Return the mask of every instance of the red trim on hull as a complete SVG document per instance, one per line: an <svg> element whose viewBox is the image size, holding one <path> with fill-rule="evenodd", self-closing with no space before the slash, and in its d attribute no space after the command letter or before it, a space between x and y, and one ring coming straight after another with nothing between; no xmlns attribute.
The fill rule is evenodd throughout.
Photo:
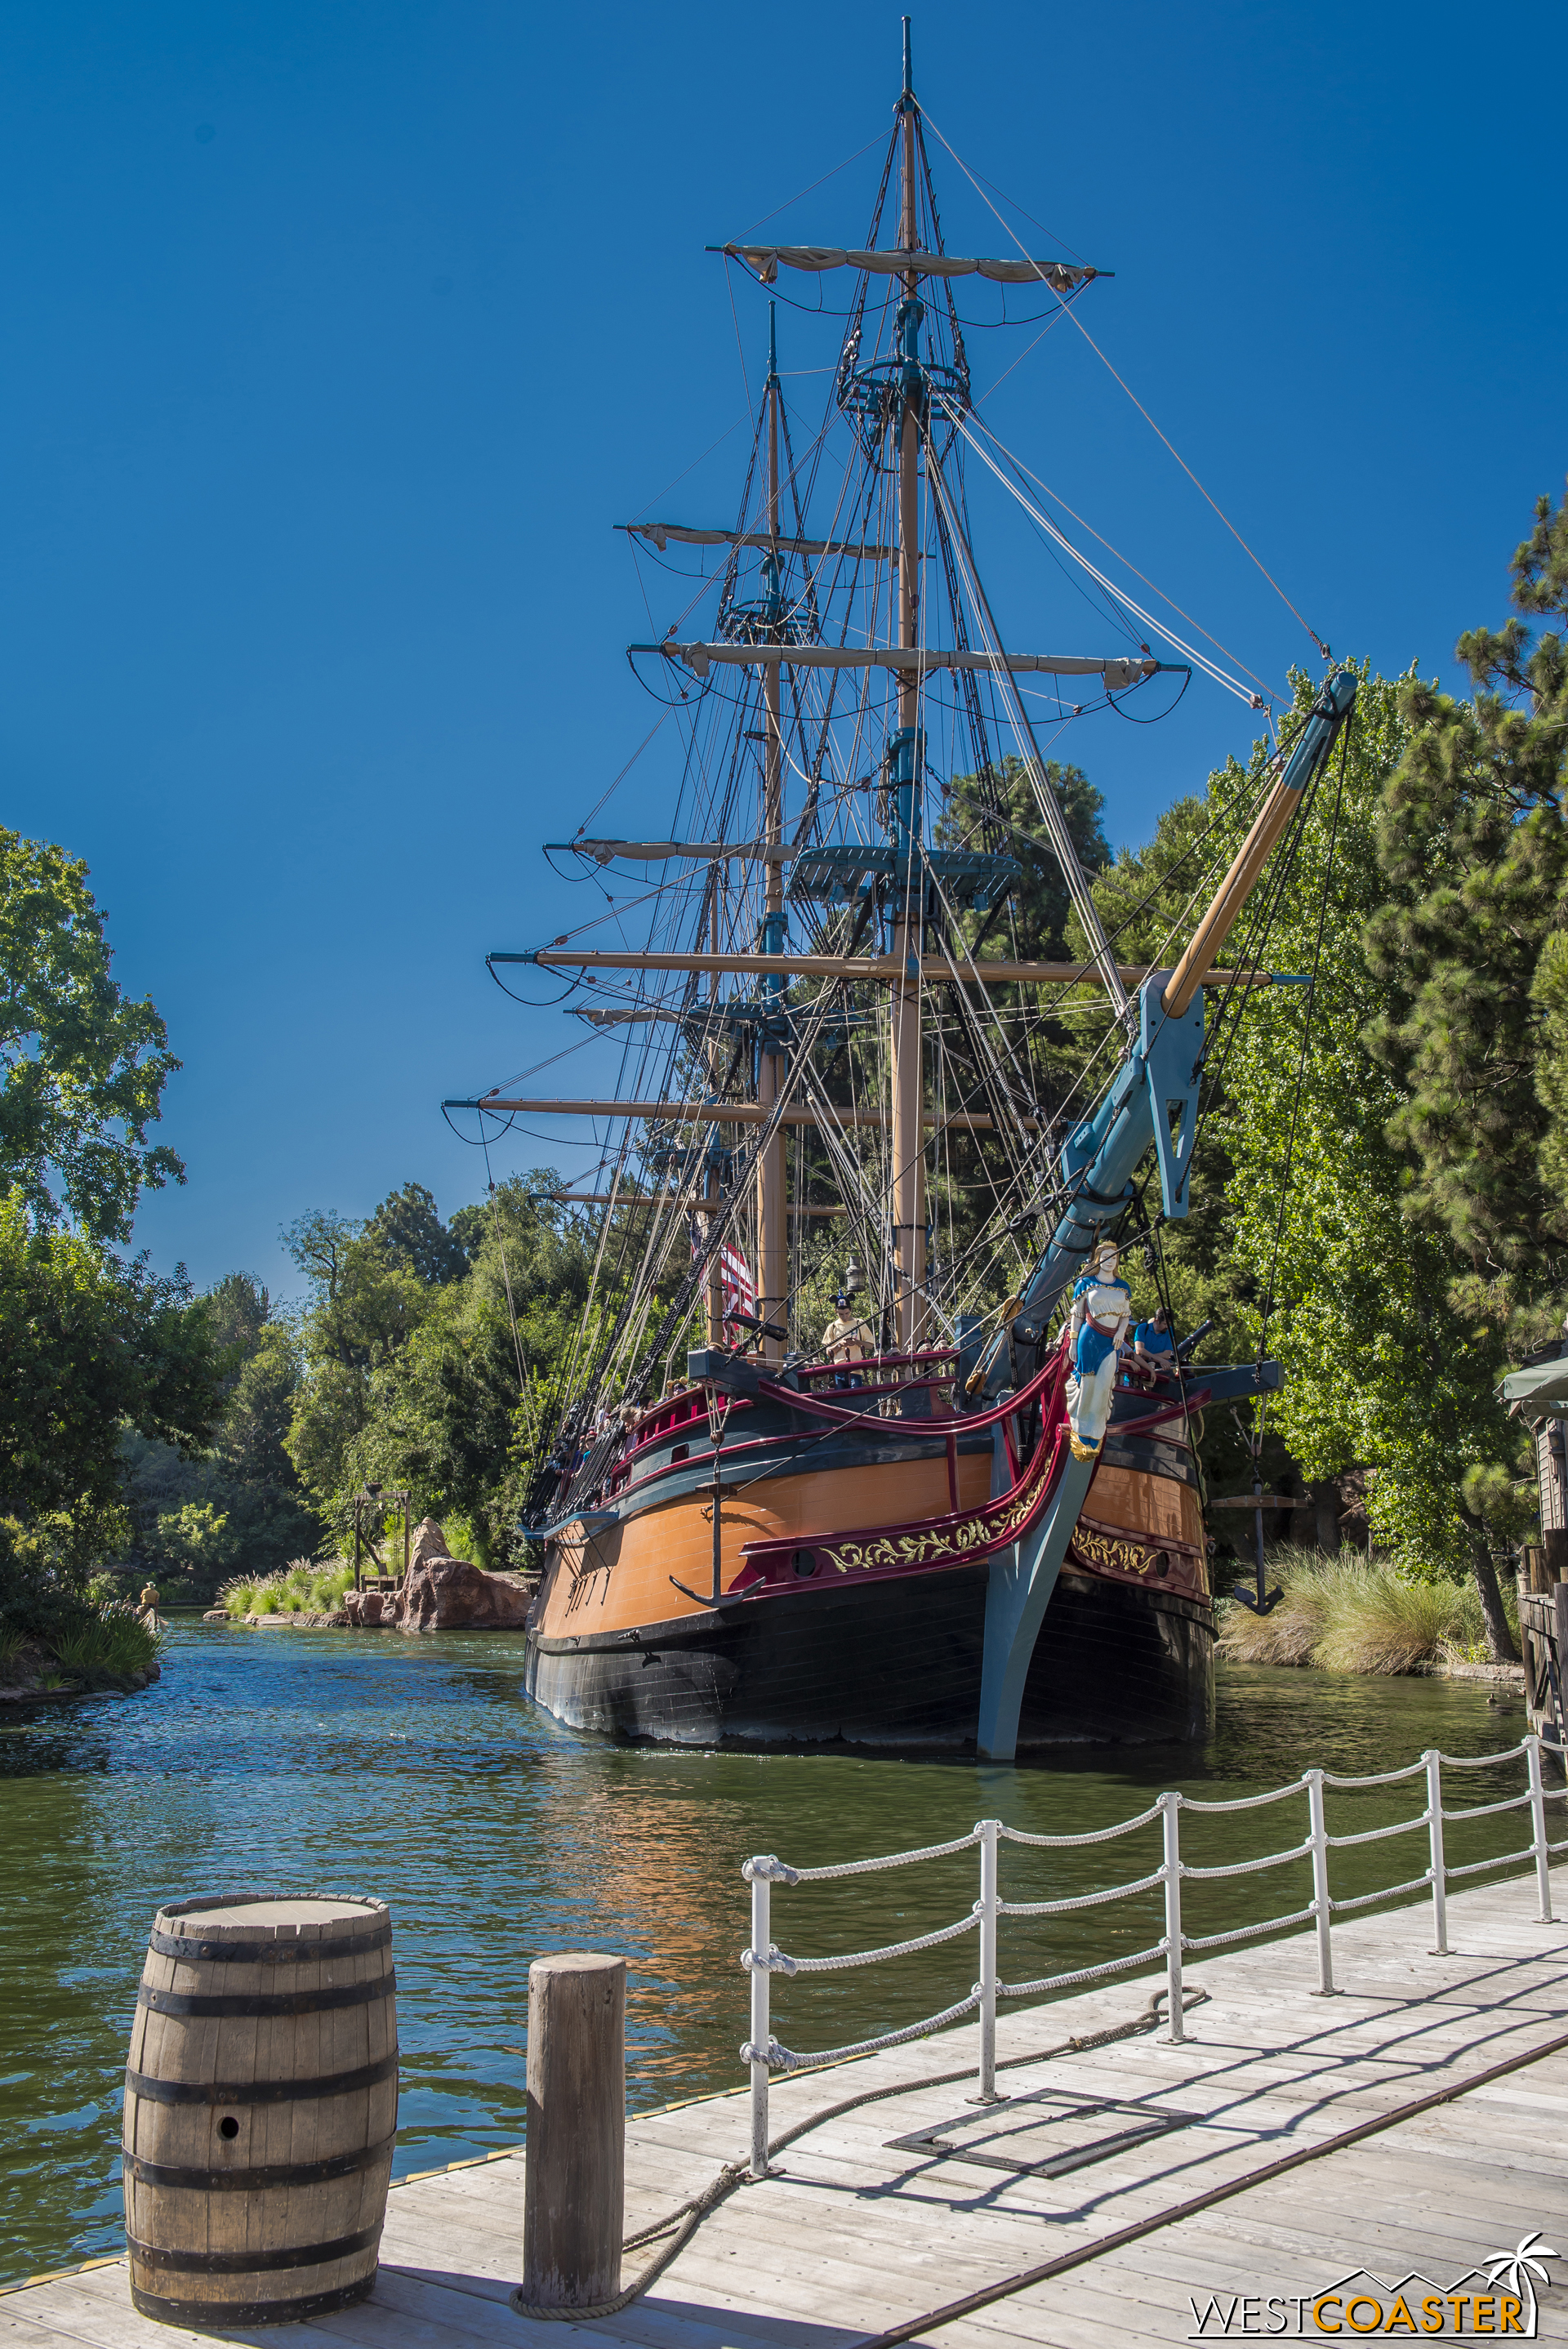
<svg viewBox="0 0 1568 2349"><path fill-rule="evenodd" d="M892 1526L880 1524L821 1536L768 1539L741 1545L746 1565L731 1589L759 1597L779 1584L830 1568L842 1574L897 1576L974 1563L1018 1540L1036 1525L1054 1493L1070 1438L1063 1395L1067 1366L1064 1350L1030 1387L987 1417L1000 1420L1042 1389L1042 1431L1032 1458L1011 1489L986 1506Z"/></svg>

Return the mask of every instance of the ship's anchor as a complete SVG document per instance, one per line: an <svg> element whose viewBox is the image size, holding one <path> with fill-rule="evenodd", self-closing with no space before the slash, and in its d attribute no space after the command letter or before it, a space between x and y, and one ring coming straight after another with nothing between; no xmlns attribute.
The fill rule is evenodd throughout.
<svg viewBox="0 0 1568 2349"><path fill-rule="evenodd" d="M666 1577L673 1587L706 1609L717 1609L724 1599L721 1583L722 1545L721 1501L727 1490L732 1493L741 1488L722 1484L721 1463L722 1436L729 1408L728 1398L716 1413L717 1390L708 1388L708 1417L714 1445L712 1479L710 1484L712 1528L711 1593L705 1597L672 1575Z"/></svg>
<svg viewBox="0 0 1568 2349"><path fill-rule="evenodd" d="M1284 1596L1281 1588L1265 1588L1266 1578L1264 1553L1264 1486L1261 1464L1263 1432L1261 1425L1250 1433L1243 1425L1234 1410L1231 1414L1246 1445L1253 1463L1253 1489L1254 1499L1254 1526L1255 1591L1251 1592L1238 1583L1232 1594L1259 1616L1267 1616Z"/></svg>

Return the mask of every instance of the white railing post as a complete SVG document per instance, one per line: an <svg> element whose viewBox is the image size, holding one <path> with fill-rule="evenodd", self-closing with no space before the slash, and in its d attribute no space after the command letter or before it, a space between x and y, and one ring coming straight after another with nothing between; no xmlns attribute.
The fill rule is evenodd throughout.
<svg viewBox="0 0 1568 2349"><path fill-rule="evenodd" d="M1539 1922L1553 1922L1550 1875L1550 1856L1546 1822L1541 1744L1540 1736L1531 1733L1524 1740L1528 1768L1532 1847L1535 1860L1539 1904Z"/></svg>
<svg viewBox="0 0 1568 2349"><path fill-rule="evenodd" d="M1434 1954L1448 1954L1446 1933L1446 1877L1442 1807L1441 1757L1437 1749L1429 1749L1421 1756L1426 1766L1427 1803L1433 1919Z"/></svg>
<svg viewBox="0 0 1568 2349"><path fill-rule="evenodd" d="M999 1903L999 1821L988 1818L975 1824L980 1841L980 1897L977 1906L980 1942L979 1994L979 2058L976 2102L987 2104L998 2101L995 2087L995 2033L997 1982L997 1928Z"/></svg>
<svg viewBox="0 0 1568 2349"><path fill-rule="evenodd" d="M769 1860L748 1860L743 1871L751 1887L751 1944L747 1955L750 1976L750 2034L747 2053L750 2064L751 2178L759 2179L768 2175L770 2015L769 2012L771 1938Z"/></svg>
<svg viewBox="0 0 1568 2349"><path fill-rule="evenodd" d="M1331 1930L1332 1906L1329 1890L1325 1775L1320 1767L1306 1772L1312 1860L1313 1889L1320 1995L1334 1995Z"/></svg>
<svg viewBox="0 0 1568 2349"><path fill-rule="evenodd" d="M1174 2044L1184 2040L1182 1978L1181 1869L1178 1817L1182 1798L1179 1792L1166 1792L1159 1797L1162 1816L1163 1857L1161 1871L1164 1888L1166 1961L1168 2002L1168 2040Z"/></svg>

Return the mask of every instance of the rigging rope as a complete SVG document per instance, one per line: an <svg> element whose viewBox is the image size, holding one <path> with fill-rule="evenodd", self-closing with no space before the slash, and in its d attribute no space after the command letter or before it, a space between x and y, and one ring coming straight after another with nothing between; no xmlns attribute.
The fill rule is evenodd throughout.
<svg viewBox="0 0 1568 2349"><path fill-rule="evenodd" d="M1319 905L1312 968L1303 1012L1301 1046L1287 1133L1284 1172L1280 1185L1279 1204L1260 1321L1257 1360L1261 1365L1266 1351L1268 1324L1274 1303L1274 1287L1293 1174L1294 1156L1317 988L1348 759L1352 719L1343 729L1339 775L1330 825L1328 850ZM1266 1412L1266 1398L1259 1396L1258 1424L1260 1436Z"/></svg>
<svg viewBox="0 0 1568 2349"><path fill-rule="evenodd" d="M1071 310L1068 311L1072 322L1105 367L1244 552L1309 636L1325 660L1333 657L1327 647L1181 456ZM1026 260L1031 260L1013 229L982 189L977 180L934 121L930 122L936 136Z"/></svg>

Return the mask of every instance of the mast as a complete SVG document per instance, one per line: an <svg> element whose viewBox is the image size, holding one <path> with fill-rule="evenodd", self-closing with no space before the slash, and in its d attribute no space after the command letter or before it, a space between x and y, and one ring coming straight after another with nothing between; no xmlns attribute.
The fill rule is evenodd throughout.
<svg viewBox="0 0 1568 2349"><path fill-rule="evenodd" d="M894 811L897 851L892 957L901 972L892 988L891 1038L892 1244L897 1348L916 1350L923 1331L925 1262L924 1140L922 1110L922 1016L920 963L924 892L920 854L923 833L918 670L912 665L898 671L898 731L889 746L890 798ZM923 388L919 361L919 332L923 314L917 271L909 270L896 323L902 355L899 523L900 572L899 644L908 650L916 647L919 628L919 447ZM916 192L915 104L912 88L911 19L903 17L903 78L899 107L903 129L902 250L910 254L919 251Z"/></svg>
<svg viewBox="0 0 1568 2349"><path fill-rule="evenodd" d="M785 1143L782 1125L760 1153L757 1169L758 1259L756 1311L765 1324L783 1314L788 1299ZM770 303L767 400L769 550L763 563L768 634L773 643L781 641L782 559L779 548L779 407L780 387L777 366L775 305ZM783 750L781 719L782 661L770 661L762 671L765 718L762 832L765 845L778 850L783 839ZM786 1083L782 1016L785 978L776 973L764 981L764 994L774 1002L773 1017L760 1024L758 1039L758 1104L766 1116ZM783 864L777 856L767 860L762 931L764 954L782 956L785 940ZM764 1338L763 1349L769 1361L782 1359L783 1341Z"/></svg>
<svg viewBox="0 0 1568 2349"><path fill-rule="evenodd" d="M723 1048L717 1033L717 1017L719 983L717 962L722 938L721 916L725 864L716 858L710 867L711 938L716 968L708 974L708 1005L712 1030L706 1049L711 1088L717 1092L723 1072ZM709 1268L707 1288L707 1336L709 1347L723 1348L725 1341L723 1278L719 1256L716 1254ZM707 1209L707 1226L709 1233L721 1204L717 1136L709 1147L705 1175L705 1194Z"/></svg>

